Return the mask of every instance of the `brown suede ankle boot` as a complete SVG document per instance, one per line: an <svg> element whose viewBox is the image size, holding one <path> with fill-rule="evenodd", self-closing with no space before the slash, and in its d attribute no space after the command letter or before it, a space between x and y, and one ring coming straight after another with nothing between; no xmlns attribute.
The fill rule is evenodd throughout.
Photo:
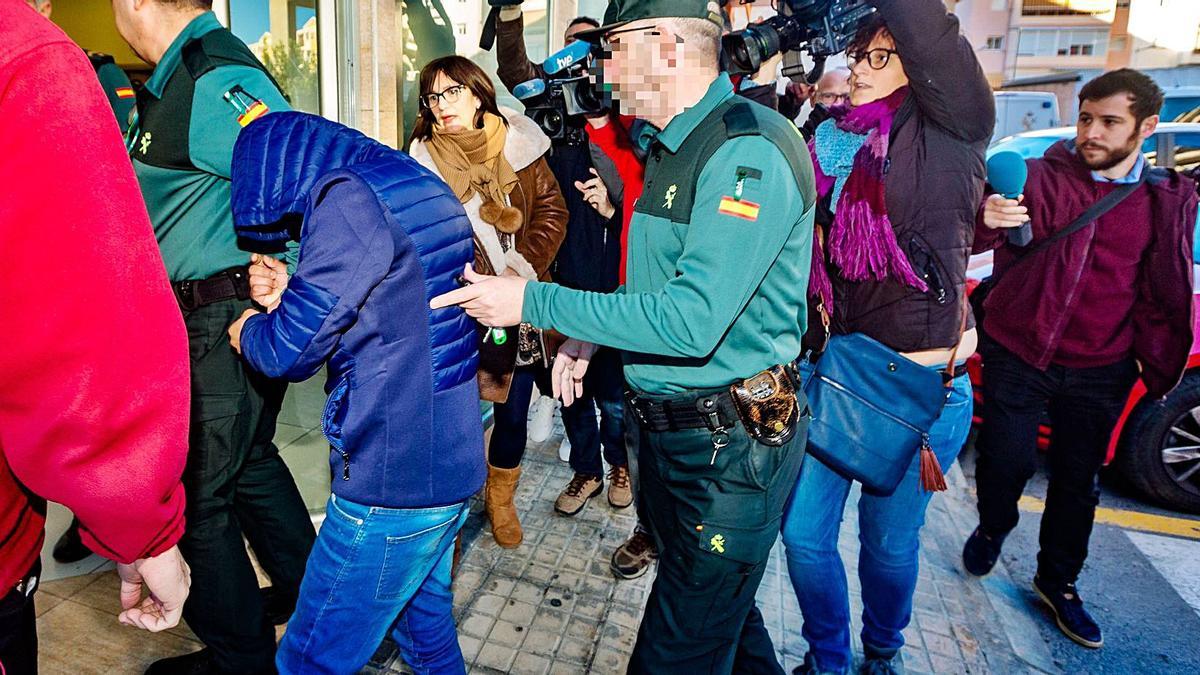
<svg viewBox="0 0 1200 675"><path fill-rule="evenodd" d="M519 482L521 468L507 469L498 468L489 464L485 496L486 511L490 521L495 542L502 548L517 548L523 540L523 534L516 509L514 505L513 498Z"/></svg>

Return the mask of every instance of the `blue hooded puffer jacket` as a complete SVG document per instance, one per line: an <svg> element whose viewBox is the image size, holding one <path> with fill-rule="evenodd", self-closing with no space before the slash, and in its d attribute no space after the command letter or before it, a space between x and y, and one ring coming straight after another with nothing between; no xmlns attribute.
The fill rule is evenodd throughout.
<svg viewBox="0 0 1200 675"><path fill-rule="evenodd" d="M248 319L241 335L242 354L254 368L272 377L302 382L328 362L327 401L321 423L332 448L333 493L360 504L398 508L416 508L460 503L483 485L485 466L476 369L478 360L476 324L458 308L429 310L430 298L457 288L456 278L473 258L472 228L459 202L445 184L409 157L344 126L301 112L272 113L242 130L234 149L232 203L235 225L243 238L280 242L299 221L300 261L276 311Z"/></svg>

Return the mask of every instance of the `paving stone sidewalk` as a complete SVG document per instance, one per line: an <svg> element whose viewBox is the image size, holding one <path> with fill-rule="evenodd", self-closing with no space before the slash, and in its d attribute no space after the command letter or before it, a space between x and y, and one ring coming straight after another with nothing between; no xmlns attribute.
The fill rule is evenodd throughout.
<svg viewBox="0 0 1200 675"><path fill-rule="evenodd" d="M635 522L632 508L619 511L611 508L603 498L594 500L573 519L554 513L553 501L572 476L569 466L556 458L560 435L527 450L517 502L526 536L521 548L509 551L498 548L491 537L481 502L474 504L464 531L465 554L455 583L455 611L463 652L470 673L564 674L625 672L654 574L632 581L618 581L608 569L609 555L631 532ZM1015 584L1003 566L982 582L962 572L959 557L962 543L974 525L973 496L957 466L950 474L950 491L933 499L922 540L921 571L903 654L907 673L1058 673L1034 620L1035 602L1026 584ZM801 663L807 648L801 636L802 620L787 572L781 543L776 545L757 597L782 664L788 672ZM855 572L858 558L856 491L852 494L842 527L841 550L850 580L855 654L860 658L861 601ZM390 641L383 644L364 674L409 673Z"/></svg>

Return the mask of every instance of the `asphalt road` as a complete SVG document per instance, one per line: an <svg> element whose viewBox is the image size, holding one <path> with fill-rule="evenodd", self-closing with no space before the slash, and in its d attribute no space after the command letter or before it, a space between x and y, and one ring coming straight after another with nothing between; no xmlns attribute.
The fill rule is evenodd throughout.
<svg viewBox="0 0 1200 675"><path fill-rule="evenodd" d="M1102 476L1101 516L1092 534L1089 558L1078 585L1081 596L1104 632L1106 646L1098 650L1084 648L1067 639L1057 628L1049 611L1039 607L1030 610L1043 619L1038 623L1058 667L1065 673L1200 673L1200 517L1177 513L1146 502L1115 475ZM1036 569L1040 520L1039 506L1046 497L1047 477L1044 465L1027 487L1020 524L1007 540L1001 559L1018 583L1031 583ZM963 454L962 468L968 477L974 479L974 452L970 447Z"/></svg>

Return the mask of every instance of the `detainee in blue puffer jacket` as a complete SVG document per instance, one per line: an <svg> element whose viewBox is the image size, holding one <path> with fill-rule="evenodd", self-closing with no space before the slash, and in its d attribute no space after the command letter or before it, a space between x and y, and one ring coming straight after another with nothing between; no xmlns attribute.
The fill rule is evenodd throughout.
<svg viewBox="0 0 1200 675"><path fill-rule="evenodd" d="M485 470L476 370L478 361L476 325L459 309L429 311L429 299L456 287L456 276L473 258L472 229L460 203L447 186L412 159L339 124L301 113L276 113L248 126L240 135L234 150L232 203L237 233L257 250L278 246L299 230L299 263L291 280L272 258L270 268L280 270L275 294L256 297L270 313L249 312L230 328L231 341L252 367L271 377L302 382L329 364L322 427L330 443L333 492L301 586L299 602L277 652L280 673L354 673L366 664L389 630L410 666L420 673L465 673L452 616L451 569L454 540L468 513L466 500L483 486Z"/></svg>

